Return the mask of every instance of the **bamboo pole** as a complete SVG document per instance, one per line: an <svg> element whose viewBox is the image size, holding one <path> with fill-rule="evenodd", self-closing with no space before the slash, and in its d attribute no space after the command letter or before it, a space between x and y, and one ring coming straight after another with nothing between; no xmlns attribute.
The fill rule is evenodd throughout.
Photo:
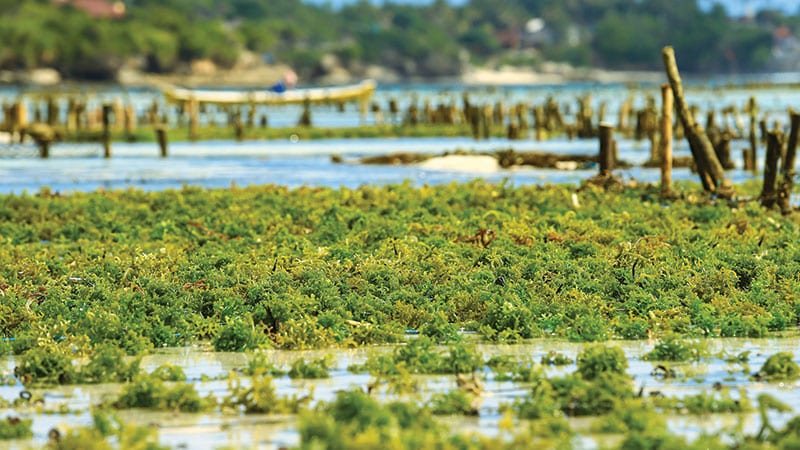
<svg viewBox="0 0 800 450"><path fill-rule="evenodd" d="M662 197L669 197L672 193L671 189L672 179L672 138L672 129L674 102L672 90L670 84L662 84L661 88L662 96L662 111L660 148L661 168L661 193Z"/></svg>
<svg viewBox="0 0 800 450"><path fill-rule="evenodd" d="M711 186L705 186L707 182L703 183L707 191L716 193L725 197L734 195L732 185L725 177L724 171L706 134L696 125L685 100L682 83L675 58L674 49L668 45L662 51L662 56L667 76L671 85L679 117L684 126L694 158L697 164L701 179L709 179Z"/></svg>
<svg viewBox="0 0 800 450"><path fill-rule="evenodd" d="M798 142L798 135L800 132L800 113L792 111L790 116L791 124L790 133L786 148L785 156L782 160L782 180L778 200L781 210L784 215L791 213L792 210L790 202L790 198L793 188L793 181L795 174L794 166L795 166L796 153Z"/></svg>

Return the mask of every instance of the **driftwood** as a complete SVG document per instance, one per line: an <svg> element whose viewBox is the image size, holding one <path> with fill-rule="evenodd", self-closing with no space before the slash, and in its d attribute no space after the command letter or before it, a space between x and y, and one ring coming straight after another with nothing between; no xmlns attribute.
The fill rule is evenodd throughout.
<svg viewBox="0 0 800 450"><path fill-rule="evenodd" d="M686 102L673 48L667 45L662 51L662 57L668 79L672 89L678 114L697 165L698 171L705 190L726 197L733 197L733 190L731 182L725 178L723 169L706 134L695 121Z"/></svg>

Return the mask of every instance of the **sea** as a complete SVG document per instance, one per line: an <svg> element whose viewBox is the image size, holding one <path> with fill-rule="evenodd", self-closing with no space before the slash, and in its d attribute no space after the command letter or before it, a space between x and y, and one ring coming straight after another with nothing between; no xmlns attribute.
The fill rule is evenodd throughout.
<svg viewBox="0 0 800 450"><path fill-rule="evenodd" d="M156 143L113 143L111 158L103 158L103 148L97 143L76 144L58 143L51 146L49 159L40 159L34 144L0 143L0 194L36 193L44 187L59 193L116 189L164 190L192 186L211 188L273 184L292 187L319 186L355 188L367 184L380 185L409 182L416 185L463 182L475 179L519 185L568 183L577 185L597 172L595 167L584 167L578 170L541 169L524 167L498 170L446 168L433 169L415 165L361 165L360 158L401 152L439 155L461 151L485 153L511 149L519 152L534 151L568 154L595 154L599 143L593 139L568 140L565 136L539 142L531 137L515 141L499 138L478 141L461 137L303 140L287 131L286 138L277 140L237 142L233 140L170 143L168 157L161 158ZM540 104L550 97L560 104L568 119L577 109L577 99L589 94L595 112L605 105L607 120L615 124L620 103L630 97L637 109L643 107L651 96L659 104L659 85L637 85L584 83L544 86L465 86L457 84L380 85L373 101L386 106L391 99L397 100L402 111L411 104L461 104L465 92L475 104L502 102L507 105L515 103ZM788 108L800 108L800 89L789 83L769 88L749 88L740 79L733 85L721 77L691 84L687 89L687 97L701 112L732 107L742 110L752 95L757 99L759 110L771 126L788 127ZM152 102L163 103L160 92L150 89L124 90L117 86L81 86L77 91L93 108L113 98L132 104L140 115ZM650 143L618 136L619 157L633 166L615 173L625 181L655 183L661 178L659 170L640 167L650 156ZM324 106L311 108L313 124L320 127L342 127L376 123L373 114L363 119L353 104L343 110ZM286 106L265 109L271 127L288 128L295 125L302 112L299 107ZM741 182L761 176L742 169L742 150L749 145L745 140L734 140L732 147L736 168L728 173L733 182ZM36 93L19 87L0 88L0 103L7 103L23 95ZM689 169L675 169L672 177L677 181L698 179ZM690 156L686 141L675 141L675 156ZM798 78L797 74L779 76L783 81ZM174 125L179 120L176 116L170 118ZM727 117L733 127L734 117Z"/></svg>

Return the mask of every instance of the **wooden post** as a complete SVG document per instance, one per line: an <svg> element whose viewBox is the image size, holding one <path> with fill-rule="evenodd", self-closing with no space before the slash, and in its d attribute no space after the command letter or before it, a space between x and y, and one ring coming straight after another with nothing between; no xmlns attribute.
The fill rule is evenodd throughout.
<svg viewBox="0 0 800 450"><path fill-rule="evenodd" d="M155 129L156 136L160 151L160 156L163 158L167 157L168 151L168 147L167 132L166 127L162 126L156 126Z"/></svg>
<svg viewBox="0 0 800 450"><path fill-rule="evenodd" d="M487 140L491 138L492 134L493 120L493 107L487 104L483 106L481 121L483 133L483 138Z"/></svg>
<svg viewBox="0 0 800 450"><path fill-rule="evenodd" d="M129 105L123 109L124 118L123 119L124 130L126 135L130 137L136 127L136 115L133 106Z"/></svg>
<svg viewBox="0 0 800 450"><path fill-rule="evenodd" d="M630 97L625 99L620 106L619 110L617 130L627 135L628 129L628 119L630 112L632 101Z"/></svg>
<svg viewBox="0 0 800 450"><path fill-rule="evenodd" d="M724 131L719 135L719 139L715 147L715 152L724 169L732 169L735 167L731 158L731 133L728 131Z"/></svg>
<svg viewBox="0 0 800 450"><path fill-rule="evenodd" d="M244 127L242 122L240 118L237 118L235 122L234 123L234 128L235 136L236 140L240 142L244 140Z"/></svg>
<svg viewBox="0 0 800 450"><path fill-rule="evenodd" d="M397 117L399 110L399 108L396 99L390 99L389 102L389 106L388 104L391 119L392 125L398 125Z"/></svg>
<svg viewBox="0 0 800 450"><path fill-rule="evenodd" d="M298 122L298 126L307 127L311 127L312 123L310 109L310 101L306 100L303 104L303 112Z"/></svg>
<svg viewBox="0 0 800 450"><path fill-rule="evenodd" d="M51 126L55 126L58 122L59 110L58 105L52 97L48 97L47 102L47 124Z"/></svg>
<svg viewBox="0 0 800 450"><path fill-rule="evenodd" d="M662 197L667 197L671 195L672 169L672 138L672 128L674 104L671 86L668 84L662 84L661 88L662 94L662 109L661 132L660 148L661 168L661 193Z"/></svg>
<svg viewBox="0 0 800 450"><path fill-rule="evenodd" d="M480 124L481 126L481 119L478 106L469 106L469 111L466 115L469 117L470 123L473 139L477 141L481 139Z"/></svg>
<svg viewBox="0 0 800 450"><path fill-rule="evenodd" d="M358 108L359 120L362 126L367 123L367 111L369 111L369 97L362 97L358 104Z"/></svg>
<svg viewBox="0 0 800 450"><path fill-rule="evenodd" d="M600 176L610 176L614 168L614 161L613 126L606 123L599 124L599 155L598 159Z"/></svg>
<svg viewBox="0 0 800 450"><path fill-rule="evenodd" d="M534 109L534 119L535 139L538 141L544 140L545 136L546 119L545 110L543 106L536 106Z"/></svg>
<svg viewBox="0 0 800 450"><path fill-rule="evenodd" d="M767 132L767 151L765 160L764 175L764 182L760 197L761 205L766 208L770 208L775 205L777 198L776 184L778 167L777 166L781 151L783 136L780 131L775 130Z"/></svg>
<svg viewBox="0 0 800 450"><path fill-rule="evenodd" d="M795 168L794 170L798 140L798 135L800 132L800 113L792 111L790 117L791 125L789 138L787 144L785 156L782 160L782 178L778 200L781 210L784 215L791 213L792 210L790 202L790 198L793 188L793 181L795 174Z"/></svg>
<svg viewBox="0 0 800 450"><path fill-rule="evenodd" d="M104 158L110 158L111 154L111 147L110 124L110 117L112 109L112 105L105 103L102 106L102 136L104 152Z"/></svg>
<svg viewBox="0 0 800 450"><path fill-rule="evenodd" d="M695 124L685 99L683 91L682 83L675 58L674 49L668 45L662 51L662 56L667 76L671 85L679 117L682 122L701 178L704 182L704 187L707 191L716 193L724 197L733 196L732 184L725 177L724 171L706 134ZM711 186L707 185L710 181Z"/></svg>
<svg viewBox="0 0 800 450"><path fill-rule="evenodd" d="M252 129L255 125L256 110L256 106L254 103L250 103L248 106L247 123L247 127Z"/></svg>
<svg viewBox="0 0 800 450"><path fill-rule="evenodd" d="M184 105L188 109L189 121L189 139L193 142L197 140L198 136L199 115L198 108L198 103L193 97Z"/></svg>

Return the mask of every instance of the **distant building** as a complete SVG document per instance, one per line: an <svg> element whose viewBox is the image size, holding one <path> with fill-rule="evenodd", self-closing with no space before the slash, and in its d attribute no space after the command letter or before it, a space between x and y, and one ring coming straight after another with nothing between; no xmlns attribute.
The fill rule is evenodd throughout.
<svg viewBox="0 0 800 450"><path fill-rule="evenodd" d="M85 12L90 16L94 18L105 19L119 19L125 17L126 13L125 4L121 1L97 0L53 0L53 3L59 6L70 6L74 8Z"/></svg>
<svg viewBox="0 0 800 450"><path fill-rule="evenodd" d="M797 64L800 60L800 40L792 34L791 30L784 26L779 26L773 30L772 65L774 70L791 71L800 69L800 65Z"/></svg>
<svg viewBox="0 0 800 450"><path fill-rule="evenodd" d="M510 29L501 30L495 33L496 38L502 47L511 49L540 48L555 44L555 36L551 28L547 26L544 20L540 18L532 18L527 21L523 27Z"/></svg>

